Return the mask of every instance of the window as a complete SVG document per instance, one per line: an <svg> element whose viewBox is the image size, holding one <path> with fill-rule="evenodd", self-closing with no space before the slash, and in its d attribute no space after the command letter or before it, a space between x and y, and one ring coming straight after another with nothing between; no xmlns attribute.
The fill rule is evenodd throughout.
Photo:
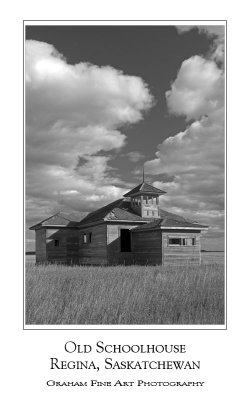
<svg viewBox="0 0 250 400"><path fill-rule="evenodd" d="M197 243L196 242L195 238L169 238L168 244L170 245L183 246L193 246Z"/></svg>
<svg viewBox="0 0 250 400"><path fill-rule="evenodd" d="M55 239L54 241L54 245L55 247L59 247L59 243L60 243L58 239Z"/></svg>
<svg viewBox="0 0 250 400"><path fill-rule="evenodd" d="M169 238L169 245L181 245L181 238Z"/></svg>
<svg viewBox="0 0 250 400"><path fill-rule="evenodd" d="M128 229L121 229L120 232L120 251L123 252L131 252L131 239L130 230Z"/></svg>
<svg viewBox="0 0 250 400"><path fill-rule="evenodd" d="M93 242L92 241L92 233L90 232L88 233L82 233L81 238L81 244L85 244Z"/></svg>
<svg viewBox="0 0 250 400"><path fill-rule="evenodd" d="M87 235L88 234L84 233L82 235L82 244L86 244L87 242Z"/></svg>
<svg viewBox="0 0 250 400"><path fill-rule="evenodd" d="M141 202L141 198L140 197L136 197L134 200L135 207L136 206L140 206Z"/></svg>

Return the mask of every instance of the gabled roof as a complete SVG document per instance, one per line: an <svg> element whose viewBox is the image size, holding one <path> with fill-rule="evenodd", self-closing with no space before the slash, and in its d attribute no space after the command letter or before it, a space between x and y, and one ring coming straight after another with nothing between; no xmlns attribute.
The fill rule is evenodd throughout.
<svg viewBox="0 0 250 400"><path fill-rule="evenodd" d="M172 226L186 226L185 224L191 225L197 227L197 224L182 217L164 210L160 209L160 219L148 218L143 218L134 212L130 206L130 202L126 199L119 199L89 214L84 218L80 221L79 226L96 222L103 221L132 221L146 224L141 226L145 227L145 228L149 226L153 227L157 227L160 222L164 220L166 223L171 221Z"/></svg>
<svg viewBox="0 0 250 400"><path fill-rule="evenodd" d="M178 216L174 214L168 213L168 215L163 218L150 222L147 224L134 228L133 231L136 231L147 230L164 228L179 229L184 228L186 229L191 228L189 229L194 229L201 230L206 229L209 227L206 225L202 225L197 223Z"/></svg>
<svg viewBox="0 0 250 400"><path fill-rule="evenodd" d="M124 199L119 199L89 214L84 218L80 221L79 225L87 224L103 220L108 221L113 221L120 220L124 221L147 222L147 221L135 213L130 206L130 202Z"/></svg>
<svg viewBox="0 0 250 400"><path fill-rule="evenodd" d="M115 201L97 210L90 213L82 219L61 212L53 215L50 217L38 223L29 229L34 230L44 227L58 226L65 227L77 227L102 221L133 222L140 224L140 225L132 230L142 230L166 228L181 228L200 229L200 230L208 228L206 225L201 225L177 215L164 210L160 209L160 218L155 219L153 218L143 218L134 212L128 199L123 198Z"/></svg>
<svg viewBox="0 0 250 400"><path fill-rule="evenodd" d="M158 195L165 194L166 192L151 185L145 182L142 182L142 183L134 188L128 192L124 194L124 197L127 197L132 196L138 194L154 194Z"/></svg>
<svg viewBox="0 0 250 400"><path fill-rule="evenodd" d="M72 227L77 226L78 222L76 217L74 215L74 219L68 215L61 212L59 212L40 222L29 228L30 230L34 230L45 226L55 226Z"/></svg>

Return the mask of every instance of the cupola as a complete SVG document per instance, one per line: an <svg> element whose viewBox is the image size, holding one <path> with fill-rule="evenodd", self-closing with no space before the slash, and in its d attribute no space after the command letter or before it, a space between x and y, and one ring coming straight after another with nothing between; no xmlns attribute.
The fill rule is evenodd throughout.
<svg viewBox="0 0 250 400"><path fill-rule="evenodd" d="M155 187L148 183L143 181L142 183L131 190L124 195L124 197L129 197L130 199L131 208L139 215L144 218L148 218L152 219L156 218L160 218L159 196L165 194L166 192L162 190Z"/></svg>

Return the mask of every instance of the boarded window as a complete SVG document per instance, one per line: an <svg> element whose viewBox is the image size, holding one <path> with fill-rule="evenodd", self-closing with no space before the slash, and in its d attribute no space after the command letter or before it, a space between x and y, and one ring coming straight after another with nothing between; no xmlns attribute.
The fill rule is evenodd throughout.
<svg viewBox="0 0 250 400"><path fill-rule="evenodd" d="M173 245L186 246L192 246L196 244L195 238L169 238L169 245Z"/></svg>
<svg viewBox="0 0 250 400"><path fill-rule="evenodd" d="M54 245L55 247L59 247L60 242L58 241L60 240L56 239L54 241Z"/></svg>
<svg viewBox="0 0 250 400"><path fill-rule="evenodd" d="M120 232L120 251L123 252L131 252L131 237L130 230L128 229L121 229Z"/></svg>
<svg viewBox="0 0 250 400"><path fill-rule="evenodd" d="M169 244L172 245L181 245L181 238L169 238Z"/></svg>

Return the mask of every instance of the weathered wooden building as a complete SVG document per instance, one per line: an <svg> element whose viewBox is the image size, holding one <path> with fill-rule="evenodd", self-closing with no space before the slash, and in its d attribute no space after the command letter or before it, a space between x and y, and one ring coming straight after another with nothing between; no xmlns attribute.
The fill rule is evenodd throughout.
<svg viewBox="0 0 250 400"><path fill-rule="evenodd" d="M201 251L200 236L208 227L166 211L160 208L159 196L165 194L165 192L145 182L143 182L124 195L123 198L109 204L89 214L79 221L73 221L63 214L59 213L50 217L29 228L36 231L36 262L53 262L108 265L125 264L132 264L153 265L160 264L166 266L174 264L183 265L191 264L195 265L200 264Z"/></svg>

